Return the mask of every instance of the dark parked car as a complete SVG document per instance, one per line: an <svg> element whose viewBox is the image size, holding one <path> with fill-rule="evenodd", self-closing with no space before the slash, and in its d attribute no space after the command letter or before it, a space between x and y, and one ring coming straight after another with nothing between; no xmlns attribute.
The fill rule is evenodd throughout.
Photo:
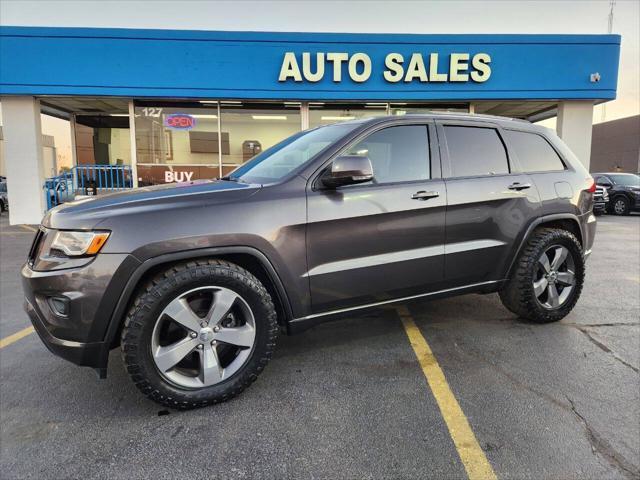
<svg viewBox="0 0 640 480"><path fill-rule="evenodd" d="M505 307L521 317L540 323L560 320L572 310L580 295L596 226L592 209L595 182L563 142L550 130L521 121L486 116L434 115L377 118L322 127L296 134L257 156L224 179L149 187L61 205L45 215L22 272L27 310L40 337L53 352L80 365L93 367L105 376L109 350L120 345L126 369L139 389L153 400L172 407L189 408L228 400L254 381L271 358L279 332L294 333L324 321L395 302L472 293L498 292Z"/></svg>
<svg viewBox="0 0 640 480"><path fill-rule="evenodd" d="M610 199L608 207L608 212L618 215L627 215L632 211L640 211L640 176L635 174L623 173L594 173L593 176L598 186L604 187L607 191Z"/></svg>

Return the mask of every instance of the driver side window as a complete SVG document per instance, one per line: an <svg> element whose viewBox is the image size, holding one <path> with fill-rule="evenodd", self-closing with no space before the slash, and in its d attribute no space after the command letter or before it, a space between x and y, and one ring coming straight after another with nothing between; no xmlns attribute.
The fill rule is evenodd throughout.
<svg viewBox="0 0 640 480"><path fill-rule="evenodd" d="M349 148L344 154L368 156L372 164L374 177L372 182L378 184L424 180L430 178L430 162L428 129L426 125L407 125L386 128L372 134L357 144Z"/></svg>

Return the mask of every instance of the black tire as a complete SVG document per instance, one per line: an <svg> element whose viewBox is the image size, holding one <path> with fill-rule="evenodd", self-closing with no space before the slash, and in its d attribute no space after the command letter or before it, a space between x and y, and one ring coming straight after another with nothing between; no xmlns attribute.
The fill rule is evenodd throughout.
<svg viewBox="0 0 640 480"><path fill-rule="evenodd" d="M545 323L558 321L565 317L574 307L580 296L583 286L585 271L585 266L582 248L578 240L572 233L562 229L542 228L534 231L531 237L519 255L513 268L511 277L499 293L501 301L506 308L520 317L535 323ZM538 261L544 253L554 246L566 247L572 256L574 263L574 282L573 289L566 300L558 307L552 309L544 306L535 295L533 284L538 266Z"/></svg>
<svg viewBox="0 0 640 480"><path fill-rule="evenodd" d="M613 199L610 204L610 213L617 215L630 215L630 204L629 199L624 196L618 196Z"/></svg>
<svg viewBox="0 0 640 480"><path fill-rule="evenodd" d="M121 339L122 355L126 369L136 386L149 398L162 405L178 409L190 409L226 401L239 394L255 380L268 363L273 353L278 332L277 314L271 297L260 281L248 271L235 264L223 260L210 259L177 264L157 276L140 291L126 317ZM161 375L155 364L151 351L151 339L155 324L166 305L179 295L192 289L212 284L229 289L240 295L254 313L255 323L255 340L251 354L241 368L228 378L217 384L197 389L185 389L171 383Z"/></svg>

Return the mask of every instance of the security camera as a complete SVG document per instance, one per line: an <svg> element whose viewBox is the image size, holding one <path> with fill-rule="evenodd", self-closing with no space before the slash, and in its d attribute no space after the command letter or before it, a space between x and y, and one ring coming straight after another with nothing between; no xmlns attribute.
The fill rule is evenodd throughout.
<svg viewBox="0 0 640 480"><path fill-rule="evenodd" d="M600 81L601 77L599 73L597 72L590 74L590 79L591 83L596 83Z"/></svg>

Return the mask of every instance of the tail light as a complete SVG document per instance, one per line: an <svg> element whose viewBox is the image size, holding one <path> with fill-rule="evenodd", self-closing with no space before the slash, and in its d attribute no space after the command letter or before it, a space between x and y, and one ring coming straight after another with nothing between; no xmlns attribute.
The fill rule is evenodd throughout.
<svg viewBox="0 0 640 480"><path fill-rule="evenodd" d="M591 177L588 177L586 180L591 182L591 184L589 188L586 191L590 193L595 193L596 189L596 184L595 180Z"/></svg>

